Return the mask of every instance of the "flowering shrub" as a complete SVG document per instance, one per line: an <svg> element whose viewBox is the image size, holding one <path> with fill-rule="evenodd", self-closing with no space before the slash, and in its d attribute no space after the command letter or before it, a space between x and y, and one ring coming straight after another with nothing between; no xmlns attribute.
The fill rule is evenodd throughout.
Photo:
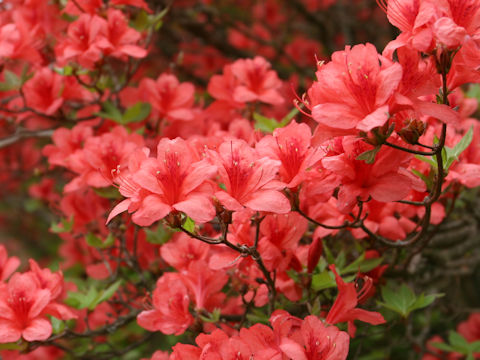
<svg viewBox="0 0 480 360"><path fill-rule="evenodd" d="M478 288L480 250L477 231L480 217L476 188L480 185L480 126L475 116L480 98L480 0L433 0L279 1L251 1L43 0L5 0L0 3L0 225L0 359L223 359L330 360L357 359L480 359L480 318Z"/></svg>

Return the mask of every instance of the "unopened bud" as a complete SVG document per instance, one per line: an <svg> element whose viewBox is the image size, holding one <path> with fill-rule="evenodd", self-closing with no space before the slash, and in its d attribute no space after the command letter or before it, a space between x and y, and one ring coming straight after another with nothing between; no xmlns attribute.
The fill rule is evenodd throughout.
<svg viewBox="0 0 480 360"><path fill-rule="evenodd" d="M425 130L425 125L422 121L415 119L413 119L408 122L406 126L399 131L398 132L399 136L407 143L412 145L417 144L418 140L423 134Z"/></svg>
<svg viewBox="0 0 480 360"><path fill-rule="evenodd" d="M308 258L307 269L308 273L312 274L314 270L317 265L322 254L323 250L322 242L320 238L316 237L310 246L308 252Z"/></svg>
<svg viewBox="0 0 480 360"><path fill-rule="evenodd" d="M374 128L368 133L362 131L358 134L362 137L365 142L374 146L378 146L384 144L391 134L394 128L394 124L390 124L387 121L383 126Z"/></svg>
<svg viewBox="0 0 480 360"><path fill-rule="evenodd" d="M233 212L227 209L216 199L214 199L214 204L217 216L220 221L225 224L231 224L232 222L232 216Z"/></svg>
<svg viewBox="0 0 480 360"><path fill-rule="evenodd" d="M182 217L180 212L173 211L169 213L165 218L166 223L172 228L179 228L182 226L185 221L185 218L182 222Z"/></svg>

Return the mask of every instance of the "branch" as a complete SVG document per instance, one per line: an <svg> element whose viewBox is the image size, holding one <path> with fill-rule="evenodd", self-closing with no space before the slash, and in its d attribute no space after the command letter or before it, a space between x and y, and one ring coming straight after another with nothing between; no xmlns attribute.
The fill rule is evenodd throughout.
<svg viewBox="0 0 480 360"><path fill-rule="evenodd" d="M26 138L36 138L51 137L55 129L51 129L39 130L34 131L22 129L17 129L15 134L0 139L0 149L6 147Z"/></svg>

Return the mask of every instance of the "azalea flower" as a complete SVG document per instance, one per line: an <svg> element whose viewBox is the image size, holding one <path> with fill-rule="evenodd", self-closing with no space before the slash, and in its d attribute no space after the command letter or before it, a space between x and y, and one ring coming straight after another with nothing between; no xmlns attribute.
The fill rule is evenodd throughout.
<svg viewBox="0 0 480 360"><path fill-rule="evenodd" d="M377 325L385 323L385 320L380 313L365 310L356 307L362 296L362 294L367 294L369 290L368 288L364 288L358 293L354 283L345 283L342 278L338 274L333 264L329 266L330 270L334 273L339 293L325 320L329 324L336 324L342 322L348 322L348 332L351 337L355 337L356 328L353 322L355 320L359 320L373 325Z"/></svg>

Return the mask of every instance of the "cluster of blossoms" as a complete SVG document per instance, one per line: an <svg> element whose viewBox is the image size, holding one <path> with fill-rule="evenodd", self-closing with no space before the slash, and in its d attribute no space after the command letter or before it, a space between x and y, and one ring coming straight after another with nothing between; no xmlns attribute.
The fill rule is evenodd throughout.
<svg viewBox="0 0 480 360"><path fill-rule="evenodd" d="M335 327L326 327L316 316L309 316L302 320L278 309L270 317L271 328L262 324L257 324L247 329L242 329L239 334L230 337L224 331L217 329L208 334L201 334L195 339L198 346L179 344L173 347L173 351L170 356L160 351L155 353L152 358L154 360L171 359L175 360L182 359L216 358L227 359L231 358L240 359L251 359L252 357L265 360L286 358L302 360L317 359L321 356L326 359L344 359L348 353L349 336L344 332L339 330Z"/></svg>
<svg viewBox="0 0 480 360"><path fill-rule="evenodd" d="M63 273L40 268L31 258L29 272L15 272L21 262L0 246L0 343L13 346L0 354L6 358L61 358L69 339L95 338L96 342L109 344L105 337L132 321L151 334L140 338L138 329L118 337L125 343L142 345L155 336L191 334L197 345L176 343L171 352L156 351L151 360L252 359L345 360L360 322L378 326L387 322L372 302L389 266L395 267L397 259L387 262L387 247L427 246L433 227L445 220L461 189L480 186L480 124L472 117L479 103L465 94L461 86L480 82L480 0L377 0L390 22L402 32L379 53L373 43L358 44L333 53L330 60L316 62L316 79L306 87L305 95L296 96L266 58L271 49L265 48L252 58L218 63L204 90L166 70L155 78L144 75L153 69L141 61L148 58L153 32L165 14L155 14L144 0L69 0L64 8L44 0L32 0L10 3L0 20L0 52L2 67L0 95L0 178L9 184L4 193L21 186L2 166L8 164L7 169L35 168L43 179L29 188L30 195L50 207L61 219L50 229L60 237L61 268L78 278L78 285L64 285ZM471 344L480 339L477 313L457 330ZM27 137L52 137L40 152L49 165L42 163L31 142L14 143ZM336 1L305 1L300 4L311 11L329 8ZM231 43L242 49L251 45L241 32L231 32ZM428 343L424 360L438 359L442 350ZM331 250L350 240L355 244L347 255L343 247L335 257ZM282 16L271 10L272 27L282 22ZM32 163L11 159L20 152ZM450 353L453 360L466 354Z"/></svg>
<svg viewBox="0 0 480 360"><path fill-rule="evenodd" d="M78 315L61 302L65 296L63 276L61 272L52 273L49 269L42 269L34 260L30 258L30 271L23 273L14 272L21 263L17 257L8 257L4 246L0 244L0 307L1 311L0 320L0 338L2 343L15 342L22 338L27 341L40 341L48 339L52 334L52 326L47 315L63 320L75 319Z"/></svg>

